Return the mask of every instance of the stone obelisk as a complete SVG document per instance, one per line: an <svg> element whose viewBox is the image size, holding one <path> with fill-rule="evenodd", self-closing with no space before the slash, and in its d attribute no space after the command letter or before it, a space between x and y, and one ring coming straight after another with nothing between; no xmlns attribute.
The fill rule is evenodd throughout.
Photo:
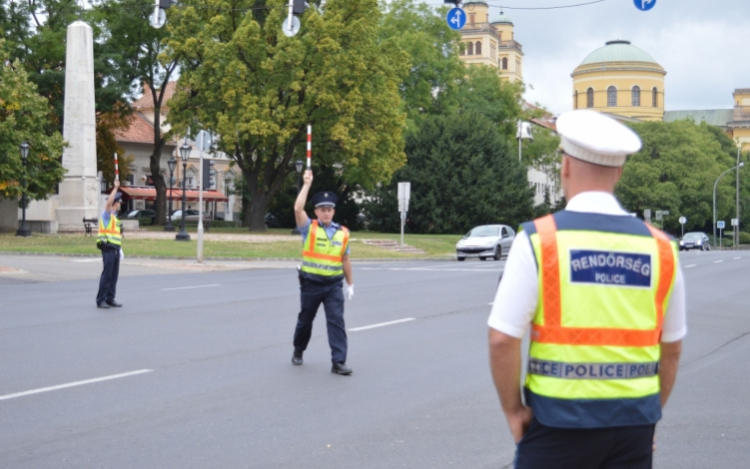
<svg viewBox="0 0 750 469"><path fill-rule="evenodd" d="M67 27L66 60L66 70L64 96L63 136L68 145L63 154L62 163L67 172L59 190L57 217L59 231L84 231L83 218L98 218L98 199L100 191L97 179L95 99L94 92L93 32L89 25L82 21L76 21Z"/></svg>

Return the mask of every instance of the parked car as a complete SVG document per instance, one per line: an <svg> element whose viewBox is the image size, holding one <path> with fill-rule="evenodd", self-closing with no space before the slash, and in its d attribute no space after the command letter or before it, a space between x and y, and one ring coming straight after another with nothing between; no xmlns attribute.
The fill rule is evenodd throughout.
<svg viewBox="0 0 750 469"><path fill-rule="evenodd" d="M193 221L197 222L199 218L199 211L194 209L187 209L185 212L185 221ZM172 222L177 221L182 219L182 210L176 210L172 212ZM203 213L203 221L210 220L210 218L207 213Z"/></svg>
<svg viewBox="0 0 750 469"><path fill-rule="evenodd" d="M155 211L146 209L147 210L134 210L128 213L128 214L124 217L129 219L146 218L151 218L155 217Z"/></svg>
<svg viewBox="0 0 750 469"><path fill-rule="evenodd" d="M710 250L710 241L706 233L702 232L687 232L682 238L679 242L679 247L680 251L685 250L698 249L702 251Z"/></svg>
<svg viewBox="0 0 750 469"><path fill-rule="evenodd" d="M456 255L458 261L463 261L467 258L472 257L477 257L483 261L490 257L496 260L500 260L502 255L509 251L515 235L515 231L507 225L482 225L474 228L463 237L456 245Z"/></svg>

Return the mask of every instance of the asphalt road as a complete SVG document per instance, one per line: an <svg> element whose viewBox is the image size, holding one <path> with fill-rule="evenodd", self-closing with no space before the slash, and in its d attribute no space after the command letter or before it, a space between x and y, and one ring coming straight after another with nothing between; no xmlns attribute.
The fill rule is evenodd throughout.
<svg viewBox="0 0 750 469"><path fill-rule="evenodd" d="M123 265L117 297L126 307L100 311L94 303L100 264L79 259L0 256L0 417L0 467L72 467L143 468L174 467L313 468L510 468L514 451L488 371L486 321L503 261L429 262L354 264L356 297L345 305L352 377L332 375L322 310L302 367L291 366L291 339L299 306L295 271L290 264L246 264L195 266L188 263L131 261ZM750 279L750 252L692 252L681 255L688 288L689 332L675 391L657 431L656 468L745 468L750 453L748 405L750 378L750 293L745 285Z"/></svg>

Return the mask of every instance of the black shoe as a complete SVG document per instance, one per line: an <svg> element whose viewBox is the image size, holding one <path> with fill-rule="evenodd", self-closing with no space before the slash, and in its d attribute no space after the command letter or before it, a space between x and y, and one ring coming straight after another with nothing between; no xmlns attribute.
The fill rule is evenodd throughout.
<svg viewBox="0 0 750 469"><path fill-rule="evenodd" d="M342 375L349 375L352 373L352 369L348 368L345 364L346 363L336 363L334 362L332 366L331 372L334 373Z"/></svg>
<svg viewBox="0 0 750 469"><path fill-rule="evenodd" d="M295 365L302 365L303 363L302 352L297 351L295 350L293 354L292 360L292 364Z"/></svg>
<svg viewBox="0 0 750 469"><path fill-rule="evenodd" d="M113 300L113 301L108 303L109 306L117 308L122 307L123 305Z"/></svg>
<svg viewBox="0 0 750 469"><path fill-rule="evenodd" d="M110 305L106 303L97 303L97 307L99 308L106 309L110 308Z"/></svg>

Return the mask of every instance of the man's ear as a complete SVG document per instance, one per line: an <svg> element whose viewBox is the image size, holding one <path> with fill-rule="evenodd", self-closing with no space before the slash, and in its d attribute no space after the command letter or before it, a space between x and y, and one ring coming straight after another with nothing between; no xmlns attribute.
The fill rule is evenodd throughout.
<svg viewBox="0 0 750 469"><path fill-rule="evenodd" d="M569 158L567 155L563 154L561 166L561 177L568 178L570 175L570 163Z"/></svg>

